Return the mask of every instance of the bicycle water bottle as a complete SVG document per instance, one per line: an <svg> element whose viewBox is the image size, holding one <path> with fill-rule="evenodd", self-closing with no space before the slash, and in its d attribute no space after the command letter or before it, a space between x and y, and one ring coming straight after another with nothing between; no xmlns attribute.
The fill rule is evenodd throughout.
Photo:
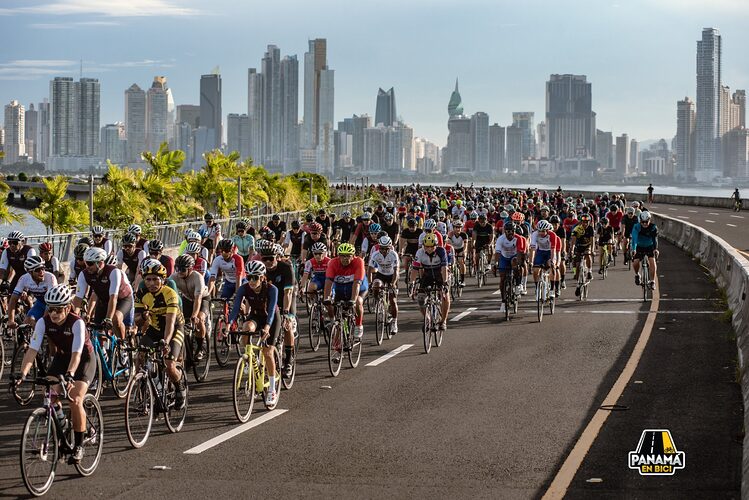
<svg viewBox="0 0 749 500"><path fill-rule="evenodd" d="M63 409L61 405L55 407L55 413L64 431L67 426L67 421L66 416Z"/></svg>

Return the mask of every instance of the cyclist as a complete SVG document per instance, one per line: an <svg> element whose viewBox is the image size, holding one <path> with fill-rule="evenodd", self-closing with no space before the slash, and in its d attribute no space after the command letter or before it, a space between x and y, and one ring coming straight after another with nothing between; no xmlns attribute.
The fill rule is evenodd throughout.
<svg viewBox="0 0 749 500"><path fill-rule="evenodd" d="M70 274L68 280L68 284L72 286L76 284L79 275L86 267L84 259L85 252L89 247L88 245L78 243L73 251L73 256L69 264Z"/></svg>
<svg viewBox="0 0 749 500"><path fill-rule="evenodd" d="M419 241L423 230L416 227L416 220L410 216L406 223L407 227L401 231L400 244L400 252L404 269L408 270L413 257L419 248Z"/></svg>
<svg viewBox="0 0 749 500"><path fill-rule="evenodd" d="M273 284L268 282L266 275L266 266L260 261L247 261L246 268L247 282L241 286L237 292L233 307L228 320L232 326L236 321L244 300L248 305L248 315L241 329L245 331L261 331L263 344L262 349L266 366L271 382L266 398L266 404L271 405L276 403L278 395L275 391L276 387L275 379L277 370L273 354L280 339L280 325L278 307L278 290ZM242 345L246 345L247 338L241 340Z"/></svg>
<svg viewBox="0 0 749 500"><path fill-rule="evenodd" d="M26 272L20 277L11 295L8 308L7 326L10 330L17 326L15 320L16 306L19 299L23 294L29 294L35 298L33 306L27 311L24 323L29 325L34 326L37 320L43 316L46 309L46 305L44 299L46 292L57 285L57 281L54 275L46 270L43 259L39 256L33 255L26 258L24 262L24 268Z"/></svg>
<svg viewBox="0 0 749 500"><path fill-rule="evenodd" d="M741 210L742 206L742 202L740 194L738 187L737 187L731 197L734 201L734 207L739 209L737 210Z"/></svg>
<svg viewBox="0 0 749 500"><path fill-rule="evenodd" d="M96 372L96 362L92 345L84 321L72 312L70 305L73 299L73 293L67 285L58 285L46 291L44 298L47 308L46 314L37 321L29 347L23 358L20 373L16 375L15 385L20 384L28 374L33 364L46 336L50 345L54 347L55 354L46 372L48 376L62 376L71 400L71 415L74 434L74 448L69 463L79 463L84 455L83 441L86 428L86 416L83 404L83 399ZM58 386L56 390L59 395L62 391Z"/></svg>
<svg viewBox="0 0 749 500"><path fill-rule="evenodd" d="M243 262L248 262L254 253L255 239L253 236L247 233L247 223L241 220L236 223L236 234L230 238L236 249L237 254L243 259Z"/></svg>
<svg viewBox="0 0 749 500"><path fill-rule="evenodd" d="M340 218L333 224L334 240L336 237L338 242L348 242L351 236L354 232L356 228L356 221L352 219L350 211L343 211Z"/></svg>
<svg viewBox="0 0 749 500"><path fill-rule="evenodd" d="M556 215L551 215L549 220L552 224L553 230L559 240L559 247L557 273L557 280L562 289L566 289L565 275L566 273L566 250L567 246L566 241L566 231L559 221L561 221L560 217ZM557 295L559 292L557 288Z"/></svg>
<svg viewBox="0 0 749 500"><path fill-rule="evenodd" d="M649 280L648 285L651 290L655 289L655 277L657 270L657 258L659 254L658 247L658 230L656 225L652 222L650 212L644 210L639 217L639 223L634 226L631 237L631 244L633 256L633 269L635 273L635 284L641 286L641 281L639 273L640 263L643 257L647 257L649 268Z"/></svg>
<svg viewBox="0 0 749 500"><path fill-rule="evenodd" d="M591 216L587 213L583 213L580 217L580 222L572 231L570 245L574 250L575 274L575 281L578 281L580 270L580 261L583 257L588 270L586 280L592 280L592 255L595 251L595 231L591 223ZM580 287L576 286L575 296L580 296Z"/></svg>
<svg viewBox="0 0 749 500"><path fill-rule="evenodd" d="M206 284L208 284L210 275L209 267L206 260L202 256L202 250L205 250L199 242L193 242L188 245L185 252L186 255L190 255L194 260L194 270L196 271L204 277Z"/></svg>
<svg viewBox="0 0 749 500"><path fill-rule="evenodd" d="M8 235L7 239L8 243L8 248L4 249L0 258L0 281L3 281L8 290L13 290L21 276L25 274L24 263L28 257L36 255L35 250L29 245L25 244L25 235L19 231L11 231ZM5 283L10 277L11 271L14 275L10 280L10 284Z"/></svg>
<svg viewBox="0 0 749 500"><path fill-rule="evenodd" d="M148 240L142 236L142 231L141 226L135 224L131 224L128 228L127 232L134 234L136 238L136 242L135 247L141 250L148 251L147 244L148 246Z"/></svg>
<svg viewBox="0 0 749 500"><path fill-rule="evenodd" d="M324 243L318 242L313 245L311 249L313 257L304 264L304 270L299 288L299 294L306 293L311 295L324 289L326 272L331 259L326 255L327 251L327 247Z"/></svg>
<svg viewBox="0 0 749 500"><path fill-rule="evenodd" d="M214 251L218 243L222 238L221 224L214 222L214 216L211 212L204 215L204 223L199 227L198 232L202 237L201 244L208 250L208 262L212 262Z"/></svg>
<svg viewBox="0 0 749 500"><path fill-rule="evenodd" d="M213 297L215 283L220 273L224 278L224 282L220 292L221 299L230 300L234 295L237 288L241 284L244 277L244 263L241 257L234 252L234 246L231 240L227 239L223 239L218 242L217 249L219 253L213 261L210 268L209 289L209 295Z"/></svg>
<svg viewBox="0 0 749 500"><path fill-rule="evenodd" d="M623 247L628 250L630 247L631 232L638 220L635 214L635 209L632 207L627 207L626 212L626 216L622 219L623 231ZM624 263L627 264L630 256L629 252L625 252Z"/></svg>
<svg viewBox="0 0 749 500"><path fill-rule="evenodd" d="M207 262L208 258L208 250L201 244L202 238L199 232L191 230L186 236L186 240L181 244L179 248L178 253L180 255L187 253L187 247L193 243L197 243L200 250L199 252L201 257Z"/></svg>
<svg viewBox="0 0 749 500"><path fill-rule="evenodd" d="M396 222L393 214L389 212L386 212L383 217L383 221L381 224L382 231L383 229L391 239L393 243L394 248L399 248L400 230L400 225Z"/></svg>
<svg viewBox="0 0 749 500"><path fill-rule="evenodd" d="M167 375L177 389L175 400L175 407L179 410L184 407L187 393L186 381L180 376L180 372L177 368L177 363L181 361L184 338L183 329L184 319L180 306L178 293L165 284L167 276L165 267L158 261L154 259L148 259L142 271L145 288L138 290L135 303L136 315L136 321L139 327L146 330L140 339L141 345L152 347L163 340L165 344L165 366Z"/></svg>
<svg viewBox="0 0 749 500"><path fill-rule="evenodd" d="M463 222L458 219L453 222L453 228L448 235L447 240L454 250L459 273L460 273L459 286L464 288L465 272L466 274L465 253L469 236L463 231Z"/></svg>
<svg viewBox="0 0 749 500"><path fill-rule="evenodd" d="M611 203L609 206L609 210L605 217L608 219L610 224L614 231L615 242L617 250L621 247L622 231L621 224L625 214L621 211L618 203Z"/></svg>
<svg viewBox="0 0 749 500"><path fill-rule="evenodd" d="M434 235L436 237L438 245L440 247L444 246L444 242L442 236L436 230L437 224L434 219L427 219L424 223L423 228L423 232L419 235L418 244L419 248L423 246L423 242L426 236L430 234Z"/></svg>
<svg viewBox="0 0 749 500"><path fill-rule="evenodd" d="M486 214L482 213L478 215L478 222L473 226L472 236L473 262L477 265L479 261L478 257L481 252L486 250L486 262L489 263L490 259L490 249L493 245L494 233L492 225L488 223Z"/></svg>
<svg viewBox="0 0 749 500"><path fill-rule="evenodd" d="M205 284L204 276L194 270L195 260L192 256L186 254L178 257L175 262L175 272L169 277L175 282L182 299L182 309L184 318L189 318L191 323L195 326L198 343L198 349L194 355L197 360L202 360L205 356L206 347L204 341L206 337L206 321L210 314L210 299L208 293L208 288Z"/></svg>
<svg viewBox="0 0 749 500"><path fill-rule="evenodd" d="M414 289L413 297L417 295L422 318L426 312L424 306L426 297L425 288L432 286L441 287L441 316L442 320L438 326L438 330L445 330L450 307L450 299L447 286L448 282L448 259L446 250L438 244L437 236L433 234L427 234L423 240L422 246L417 252L414 258L411 273L411 280L420 279L420 285L418 290Z"/></svg>
<svg viewBox="0 0 749 500"><path fill-rule="evenodd" d="M142 262L146 258L146 254L144 250L136 248L136 236L130 232L123 235L121 242L121 248L117 254L117 260L120 264L125 266L126 275L128 279L133 285L133 287L137 289L140 279L138 271Z"/></svg>
<svg viewBox="0 0 749 500"><path fill-rule="evenodd" d="M393 242L389 236L385 235L379 238L378 245L372 252L369 261L369 277L372 284L372 291L377 298L382 287L386 284L390 284L393 288L393 292L390 297L390 312L392 320L390 329L391 333L396 334L398 330L397 322L398 308L397 302L398 282L400 263L397 252L393 251Z"/></svg>
<svg viewBox="0 0 749 500"><path fill-rule="evenodd" d="M308 260L311 247L316 243L322 243L327 245L328 240L323 230L323 226L317 222L313 222L309 227L308 236L304 237L301 249L301 262L305 262Z"/></svg>
<svg viewBox="0 0 749 500"><path fill-rule="evenodd" d="M90 288L92 292L89 304L89 309L94 308L93 322L103 324L112 328L113 333L117 334L121 339L125 339L125 327L133 325L133 290L124 273L115 266L105 264L108 255L102 248L91 247L86 250L84 257L86 268L78 275L76 296L73 301L74 311L78 312L82 304L83 299Z"/></svg>
<svg viewBox="0 0 749 500"><path fill-rule="evenodd" d="M521 290L521 283L522 275L520 271L520 267L524 262L527 249L527 240L518 233L515 223L509 222L504 225L502 235L497 240L495 244L495 260L500 276L500 290L502 301L506 299L504 285L507 273L510 269L514 269L514 273L515 285L519 294Z"/></svg>
<svg viewBox="0 0 749 500"><path fill-rule="evenodd" d="M551 223L542 219L537 223L536 230L531 234L530 245L531 252L530 252L533 269L533 280L538 290L538 283L541 267L550 271L552 290L550 293L552 299L558 291L558 282L556 281L555 264L557 260L557 250L559 246L558 236L553 232L553 227Z"/></svg>
<svg viewBox="0 0 749 500"><path fill-rule="evenodd" d="M315 222L321 225L322 233L328 240L331 236L331 231L332 221L323 207L318 210L318 216L315 218Z"/></svg>
<svg viewBox="0 0 749 500"><path fill-rule="evenodd" d="M45 269L55 275L59 283L62 282L65 276L63 271L60 266L60 263L57 257L53 255L53 245L49 242L44 242L39 245L39 254L44 261Z"/></svg>
<svg viewBox="0 0 749 500"><path fill-rule="evenodd" d="M286 253L288 253L295 262L300 260L304 262L302 259L303 251L303 246L306 239L306 233L301 228L301 223L298 219L291 222L291 230L287 231L283 245Z"/></svg>
<svg viewBox="0 0 749 500"><path fill-rule="evenodd" d="M367 237L362 240L361 247L361 257L367 262L372 251L372 249L376 244L381 234L382 229L379 223L374 222L368 227L369 231ZM387 233L382 232L383 235Z"/></svg>
<svg viewBox="0 0 749 500"><path fill-rule="evenodd" d="M112 241L105 237L105 231L103 227L99 225L92 227L92 236L94 243L94 247L102 248L106 251L108 255L113 253L113 246Z"/></svg>
<svg viewBox="0 0 749 500"><path fill-rule="evenodd" d="M279 251L283 255L283 247L278 247L267 240L258 242L258 250L261 256L261 260L266 268L266 279L279 290L279 309L283 315L281 328L283 328L285 352L283 357L286 361L283 368L285 376L289 377L293 368L294 344L294 331L296 324L296 303L294 295L295 278L293 272L293 268L291 264L279 258Z"/></svg>
<svg viewBox="0 0 749 500"><path fill-rule="evenodd" d="M163 254L164 245L162 241L157 239L149 241L148 248L148 253L151 258L157 260L165 267L168 276L172 274L174 270L174 259L170 256Z"/></svg>
<svg viewBox="0 0 749 500"><path fill-rule="evenodd" d="M598 245L600 249L600 261L599 274L603 274L604 256L607 255L607 264L611 263L613 259L612 254L615 242L615 231L610 222L608 217L601 218L600 226L597 230L598 241Z"/></svg>
<svg viewBox="0 0 749 500"><path fill-rule="evenodd" d="M337 250L337 256L330 261L326 274L326 280L324 292L324 296L328 302L333 299L333 293L336 301L344 301L349 300L354 302L355 323L354 336L361 341L364 332L363 325L363 299L368 289L368 281L366 277L364 260L355 255L356 251L354 246L349 243L342 243ZM333 320L334 312L333 308L329 307L328 312L329 318Z"/></svg>
<svg viewBox="0 0 749 500"><path fill-rule="evenodd" d="M279 242L284 241L287 228L285 221L282 221L280 215L276 214L273 214L269 223L267 227L273 232L275 237L274 241Z"/></svg>

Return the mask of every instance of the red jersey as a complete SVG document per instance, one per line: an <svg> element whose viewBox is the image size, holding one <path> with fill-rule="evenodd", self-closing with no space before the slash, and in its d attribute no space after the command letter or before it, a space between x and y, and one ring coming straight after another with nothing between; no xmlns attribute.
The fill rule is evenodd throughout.
<svg viewBox="0 0 749 500"><path fill-rule="evenodd" d="M343 266L339 256L330 260L326 273L326 278L337 284L343 284L352 283L356 280L363 281L365 274L365 269L364 260L359 257L354 257L348 266Z"/></svg>
<svg viewBox="0 0 749 500"><path fill-rule="evenodd" d="M613 227L616 232L620 229L621 222L623 218L624 213L620 210L616 212L607 212L606 216L610 223L611 227Z"/></svg>

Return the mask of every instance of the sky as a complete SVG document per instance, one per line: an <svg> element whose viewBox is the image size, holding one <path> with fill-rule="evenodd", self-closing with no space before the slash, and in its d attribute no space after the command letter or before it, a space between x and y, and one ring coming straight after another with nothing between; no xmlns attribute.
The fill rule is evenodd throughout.
<svg viewBox="0 0 749 500"><path fill-rule="evenodd" d="M643 140L674 137L676 126L676 101L688 96L695 99L695 47L704 27L718 28L723 36L723 82L733 89L749 87L749 29L749 0L352 0L241 0L0 0L0 29L4 42L0 58L0 103L17 100L27 106L49 96L49 80L56 76L79 76L81 59L84 75L101 81L101 125L124 120L124 90L134 83L147 90L156 74L167 76L176 104L199 104L199 77L219 66L223 85L223 114L247 112L247 67L258 67L268 44L276 44L284 55L297 54L303 76L303 56L310 38L327 38L329 67L335 70L335 122L355 114L374 115L377 89L395 87L397 113L419 135L444 146L447 134L447 104L458 77L465 115L480 111L489 113L490 123L511 124L513 111L535 111L537 124L545 114L545 83L552 73L584 74L592 84L593 109L597 114L597 128ZM303 116L302 84L300 80L299 119Z"/></svg>

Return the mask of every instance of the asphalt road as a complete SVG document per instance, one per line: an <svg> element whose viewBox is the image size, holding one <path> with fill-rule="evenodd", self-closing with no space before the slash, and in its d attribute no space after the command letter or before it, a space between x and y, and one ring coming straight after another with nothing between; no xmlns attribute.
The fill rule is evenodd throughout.
<svg viewBox="0 0 749 500"><path fill-rule="evenodd" d="M641 302L632 275L620 263L605 280L594 280L589 302L576 301L571 287L564 291L555 315L538 324L532 294L525 297L518 315L506 324L499 312L496 278L480 291L471 278L463 298L454 304L443 346L424 355L416 305L402 297L399 334L379 347L374 344L371 317L365 324L365 347L359 367L351 370L346 363L337 379L329 376L324 349L312 354L305 338L306 322L302 321L302 344L296 383L292 391L282 392L277 414L258 409L250 422L264 417L268 420L196 455L185 452L238 427L231 406L231 370L212 367L207 383L191 383L188 420L180 434L169 434L163 421L157 421L147 445L141 450L131 449L124 432L123 402L106 393L102 399L106 425L104 456L94 476L80 479L72 468L61 462L51 498L109 497L240 497L448 498L540 498L624 366L643 327L649 306ZM658 315L658 321L681 325L682 336L663 334L670 342L661 345L656 334L642 357L659 361L644 368L650 372L674 371L683 375L669 377L670 391L685 395L674 408L659 388L657 374L638 374L652 391L631 395L644 401L637 414L666 415L677 445L690 460L701 452L689 445L690 429L705 437L704 444L715 460L678 472L664 488L674 491L689 478L714 477L716 491L738 493L739 479L728 472L740 469L740 453L726 453L722 436L735 435L740 426L741 399L737 386L727 384L733 372L722 370L736 358L721 335L711 335L687 354L680 347L692 321L707 332L731 330L719 321L720 306L714 288L696 265L668 243L663 245L661 270L662 308L672 312ZM627 468L627 458L609 446L612 431L627 452L635 448L646 419L628 421L608 420L588 456L603 456L610 469L603 485L612 496L626 495L627 481L638 473ZM22 424L32 409L18 407L6 393L0 396L0 498L24 496L17 453ZM714 396L701 379L688 376L703 359L720 367L725 395ZM569 495L594 496L601 494L582 479L590 466L586 458ZM365 365L404 345L413 345L375 367Z"/></svg>

